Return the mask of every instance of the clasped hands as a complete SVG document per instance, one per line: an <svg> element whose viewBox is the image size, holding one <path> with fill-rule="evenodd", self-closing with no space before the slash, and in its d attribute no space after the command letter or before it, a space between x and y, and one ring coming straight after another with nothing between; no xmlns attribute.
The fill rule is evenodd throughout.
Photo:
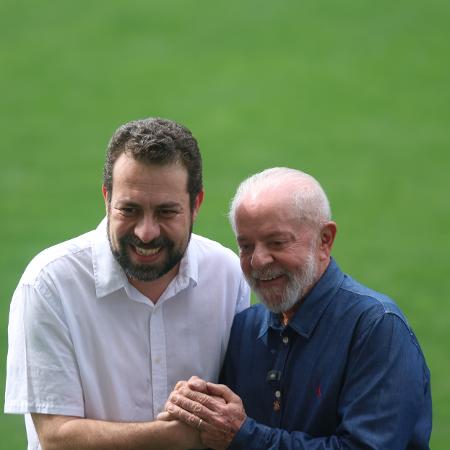
<svg viewBox="0 0 450 450"><path fill-rule="evenodd" d="M196 376L192 376L188 381L179 381L170 395L165 406L165 411L158 415L158 420L178 420L199 431L202 444L213 449L222 450L227 448L247 417L241 400L228 386L207 382Z"/></svg>

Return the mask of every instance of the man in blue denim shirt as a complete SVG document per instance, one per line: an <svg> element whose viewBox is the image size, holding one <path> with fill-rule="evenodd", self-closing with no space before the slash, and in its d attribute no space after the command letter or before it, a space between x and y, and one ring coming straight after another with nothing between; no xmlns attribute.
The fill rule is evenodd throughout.
<svg viewBox="0 0 450 450"><path fill-rule="evenodd" d="M332 222L328 200L319 183L308 175L292 169L276 168L254 175L241 184L232 203L230 219L238 241L242 269L252 287L264 305L255 305L236 316L222 373L223 386L207 383L195 377L187 382L179 382L165 407L170 414L201 430L202 443L215 449L378 449L383 450L428 449L431 430L431 400L429 371L418 343L403 314L391 299L363 286L341 271L330 255L336 232L336 224Z"/></svg>

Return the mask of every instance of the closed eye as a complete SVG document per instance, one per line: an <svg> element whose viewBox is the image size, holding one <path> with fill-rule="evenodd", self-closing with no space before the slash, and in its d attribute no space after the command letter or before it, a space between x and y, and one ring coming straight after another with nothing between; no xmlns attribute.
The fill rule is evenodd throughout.
<svg viewBox="0 0 450 450"><path fill-rule="evenodd" d="M268 244L271 246L276 248L278 247L282 247L285 243L285 241L272 241Z"/></svg>
<svg viewBox="0 0 450 450"><path fill-rule="evenodd" d="M253 247L249 244L245 244L241 243L239 245L239 249L240 253L244 253L243 254L251 252Z"/></svg>
<svg viewBox="0 0 450 450"><path fill-rule="evenodd" d="M159 217L166 218L170 218L175 216L180 213L179 212L177 209L162 209L157 211L157 213Z"/></svg>
<svg viewBox="0 0 450 450"><path fill-rule="evenodd" d="M136 207L128 206L129 207L124 207L116 208L119 212L125 216L131 216L136 214L137 213L137 209Z"/></svg>

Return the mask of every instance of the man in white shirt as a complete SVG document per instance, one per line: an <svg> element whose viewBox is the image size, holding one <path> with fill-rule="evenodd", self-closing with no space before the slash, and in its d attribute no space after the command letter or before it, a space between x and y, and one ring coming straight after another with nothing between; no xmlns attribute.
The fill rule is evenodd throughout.
<svg viewBox="0 0 450 450"><path fill-rule="evenodd" d="M217 380L225 352L234 315L249 305L249 289L242 277L238 259L234 253L217 243L192 233L192 227L203 199L201 158L196 140L186 128L172 121L161 119L145 119L124 124L114 134L109 144L105 163L103 188L107 217L96 230L43 251L28 266L13 296L10 313L5 412L25 414L29 450L112 449L186 449L200 446L198 431L178 422L166 422L155 420L176 382L197 375L212 382Z"/></svg>

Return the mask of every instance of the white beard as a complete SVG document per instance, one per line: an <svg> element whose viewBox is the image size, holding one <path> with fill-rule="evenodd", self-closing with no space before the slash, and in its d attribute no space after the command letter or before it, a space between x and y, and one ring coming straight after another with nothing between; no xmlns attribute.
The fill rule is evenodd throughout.
<svg viewBox="0 0 450 450"><path fill-rule="evenodd" d="M281 313L290 310L297 302L303 298L305 291L311 287L315 282L317 278L317 268L312 249L306 257L305 264L301 272L291 273L281 269L276 270L268 269L261 271L252 271L250 276L245 277L261 302L270 310L275 313ZM256 280L278 276L285 275L289 278L284 288L263 288L261 289L256 286Z"/></svg>

